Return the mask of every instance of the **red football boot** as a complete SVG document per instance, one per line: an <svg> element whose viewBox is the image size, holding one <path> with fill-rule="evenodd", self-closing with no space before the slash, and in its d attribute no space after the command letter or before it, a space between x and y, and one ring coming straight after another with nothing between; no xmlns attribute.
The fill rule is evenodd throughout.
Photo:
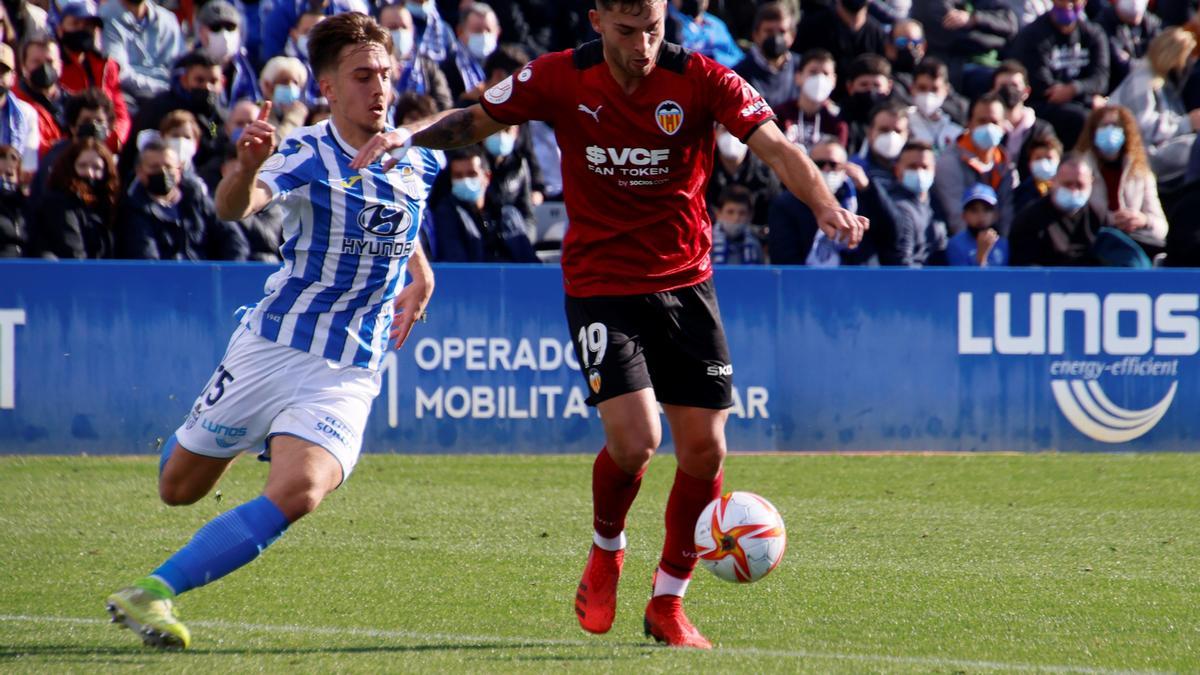
<svg viewBox="0 0 1200 675"><path fill-rule="evenodd" d="M592 545L586 566L575 597L575 610L581 627L586 631L597 634L607 633L613 624L616 607L616 592L624 557L624 550L608 551Z"/></svg>
<svg viewBox="0 0 1200 675"><path fill-rule="evenodd" d="M712 649L712 644L695 628L683 611L681 596L661 595L652 598L646 609L644 621L645 635L671 647L703 649Z"/></svg>

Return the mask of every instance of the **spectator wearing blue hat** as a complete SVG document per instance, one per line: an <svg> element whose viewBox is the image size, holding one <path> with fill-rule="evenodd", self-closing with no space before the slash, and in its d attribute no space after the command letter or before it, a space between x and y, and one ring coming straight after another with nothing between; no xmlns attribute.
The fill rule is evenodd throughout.
<svg viewBox="0 0 1200 675"><path fill-rule="evenodd" d="M170 87L170 65L187 49L178 20L173 12L161 6L154 0L108 0L99 8L103 24L103 44L106 54L121 66L121 88L132 101L134 108Z"/></svg>
<svg viewBox="0 0 1200 675"><path fill-rule="evenodd" d="M131 117L122 92L120 65L114 59L106 57L101 51L103 21L94 0L68 0L61 6L57 31L58 38L62 51L63 66L58 86L69 95L74 96L89 88L99 88L112 100L115 115L108 144L110 150L116 153L129 137L131 126Z"/></svg>
<svg viewBox="0 0 1200 675"><path fill-rule="evenodd" d="M243 42L243 21L241 15L234 6L225 0L210 0L199 12L197 18L197 32L200 48L222 67L225 85L218 104L225 111L239 100L248 99L256 101L264 100L256 76L256 70L250 60Z"/></svg>
<svg viewBox="0 0 1200 675"><path fill-rule="evenodd" d="M994 228L997 216L997 206L998 202L996 193L989 185L976 184L968 188L963 198L962 215L965 228L948 240L946 253L947 264L952 266L975 267L1002 267L1008 264L1009 248L1007 239L1002 238Z"/></svg>

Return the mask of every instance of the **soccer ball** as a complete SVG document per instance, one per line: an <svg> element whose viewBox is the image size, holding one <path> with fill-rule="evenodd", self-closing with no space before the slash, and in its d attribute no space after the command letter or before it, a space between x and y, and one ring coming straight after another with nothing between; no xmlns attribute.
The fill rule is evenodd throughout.
<svg viewBox="0 0 1200 675"><path fill-rule="evenodd" d="M782 518L773 505L761 496L748 492L734 491L712 501L701 514L695 527L695 545L699 562L721 579L732 582L749 583L763 578L779 564L786 547L786 533Z"/></svg>

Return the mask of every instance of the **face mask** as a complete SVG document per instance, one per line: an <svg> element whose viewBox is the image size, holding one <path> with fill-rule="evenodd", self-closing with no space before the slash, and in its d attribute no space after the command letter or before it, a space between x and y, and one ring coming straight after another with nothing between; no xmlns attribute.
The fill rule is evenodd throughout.
<svg viewBox="0 0 1200 675"><path fill-rule="evenodd" d="M483 60L497 49L498 37L495 33L473 33L468 36L467 47L468 51L478 60Z"/></svg>
<svg viewBox="0 0 1200 675"><path fill-rule="evenodd" d="M1003 104L1006 108L1011 110L1019 105L1023 102L1024 96L1023 90L1014 85L1005 85L998 90L997 94Z"/></svg>
<svg viewBox="0 0 1200 675"><path fill-rule="evenodd" d="M872 109L879 103L886 99L886 96L880 92L872 91L860 92L850 95L846 107L846 116L849 120L865 122L869 116Z"/></svg>
<svg viewBox="0 0 1200 675"><path fill-rule="evenodd" d="M728 223L719 221L715 224L724 231L729 238L734 239L741 238L747 229L747 223Z"/></svg>
<svg viewBox="0 0 1200 675"><path fill-rule="evenodd" d="M510 134L502 133L497 133L487 137L484 141L485 148L493 157L504 157L512 154L515 146L516 138Z"/></svg>
<svg viewBox="0 0 1200 675"><path fill-rule="evenodd" d="M898 157L906 141L905 137L897 132L892 131L878 134L872 143L872 149L880 156L888 160L893 160Z"/></svg>
<svg viewBox="0 0 1200 675"><path fill-rule="evenodd" d="M868 0L840 0L840 3L845 10L851 13L856 13L866 7Z"/></svg>
<svg viewBox="0 0 1200 675"><path fill-rule="evenodd" d="M1004 133L1002 128L998 124L989 123L975 127L972 131L971 138L976 147L983 150L989 150L998 146L1003 138Z"/></svg>
<svg viewBox="0 0 1200 675"><path fill-rule="evenodd" d="M812 75L806 78L802 86L802 91L805 96L813 101L822 103L826 101L832 93L835 86L833 77L821 73Z"/></svg>
<svg viewBox="0 0 1200 675"><path fill-rule="evenodd" d="M11 89L6 85L0 84L0 99L4 99L7 95Z"/></svg>
<svg viewBox="0 0 1200 675"><path fill-rule="evenodd" d="M45 90L57 84L59 78L58 74L50 63L46 62L30 73L29 78L29 83L35 88L41 90Z"/></svg>
<svg viewBox="0 0 1200 675"><path fill-rule="evenodd" d="M723 158L733 160L740 162L746 155L749 147L729 132L725 131L720 134L717 139L717 148L719 153Z"/></svg>
<svg viewBox="0 0 1200 675"><path fill-rule="evenodd" d="M102 187L104 183L104 179L95 177L80 177L83 181L93 192L96 191Z"/></svg>
<svg viewBox="0 0 1200 675"><path fill-rule="evenodd" d="M1126 140L1124 130L1120 127L1112 125L1106 125L1097 129L1094 135L1094 144L1101 153L1109 157L1115 157L1122 149Z"/></svg>
<svg viewBox="0 0 1200 675"><path fill-rule="evenodd" d="M85 29L86 30L65 32L61 39L62 45L72 52L97 52L95 41L95 34L93 30Z"/></svg>
<svg viewBox="0 0 1200 675"><path fill-rule="evenodd" d="M682 0L680 7L680 10L683 15L690 17L698 17L702 13L699 0Z"/></svg>
<svg viewBox="0 0 1200 675"><path fill-rule="evenodd" d="M222 61L240 51L241 47L240 35L238 30L231 30L227 31L217 31L210 33L208 44L206 50L210 57L217 61Z"/></svg>
<svg viewBox="0 0 1200 675"><path fill-rule="evenodd" d="M765 39L760 48L766 58L773 60L778 58L786 53L790 46L785 35L781 33L777 33Z"/></svg>
<svg viewBox="0 0 1200 675"><path fill-rule="evenodd" d="M243 133L244 133L245 127L236 127L230 134L230 139L232 143L236 144L240 139Z"/></svg>
<svg viewBox="0 0 1200 675"><path fill-rule="evenodd" d="M295 45L298 56L304 60L308 60L308 49L309 35L302 35L295 41Z"/></svg>
<svg viewBox="0 0 1200 675"><path fill-rule="evenodd" d="M1050 158L1045 158L1036 160L1031 163L1031 173L1038 181L1048 181L1053 179L1057 173L1058 165L1058 161Z"/></svg>
<svg viewBox="0 0 1200 675"><path fill-rule="evenodd" d="M903 172L902 185L911 192L916 195L920 195L929 191L933 184L934 180L934 174L932 170L920 170L910 169Z"/></svg>
<svg viewBox="0 0 1200 675"><path fill-rule="evenodd" d="M1119 14L1125 17L1133 19L1142 16L1146 11L1148 4L1148 0L1117 0L1116 5L1116 9Z"/></svg>
<svg viewBox="0 0 1200 675"><path fill-rule="evenodd" d="M197 150L197 145L196 141L190 138L182 137L169 137L164 140L168 147L174 149L183 166L190 166Z"/></svg>
<svg viewBox="0 0 1200 675"><path fill-rule="evenodd" d="M109 132L107 125L90 120L79 125L74 136L78 139L93 138L100 141L107 139Z"/></svg>
<svg viewBox="0 0 1200 675"><path fill-rule="evenodd" d="M1050 10L1051 20L1060 27L1067 27L1076 23L1080 17L1080 11L1073 7L1068 9L1060 8L1056 6Z"/></svg>
<svg viewBox="0 0 1200 675"><path fill-rule="evenodd" d="M416 19L422 20L426 18L427 14L427 7L425 2L414 2L410 0L405 4L411 15Z"/></svg>
<svg viewBox="0 0 1200 675"><path fill-rule="evenodd" d="M475 204L483 194L484 190L483 183L483 179L479 177L469 177L471 178L455 179L452 182L452 193L454 197L461 201Z"/></svg>
<svg viewBox="0 0 1200 675"><path fill-rule="evenodd" d="M395 54L398 58L405 58L410 54L414 45L414 31L406 29L391 30L391 36Z"/></svg>
<svg viewBox="0 0 1200 675"><path fill-rule="evenodd" d="M911 49L905 48L899 50L893 66L894 71L910 73L914 72L918 62L917 55Z"/></svg>
<svg viewBox="0 0 1200 675"><path fill-rule="evenodd" d="M175 188L176 184L174 175L165 169L149 176L145 185L146 191L151 195L157 197L165 197Z"/></svg>
<svg viewBox="0 0 1200 675"><path fill-rule="evenodd" d="M823 179L827 187L831 193L836 194L843 186L846 179L846 175L845 171L833 171L829 172L822 172Z"/></svg>
<svg viewBox="0 0 1200 675"><path fill-rule="evenodd" d="M935 92L927 92L914 95L914 102L919 112L925 117L931 117L934 113L940 109L946 97Z"/></svg>
<svg viewBox="0 0 1200 675"><path fill-rule="evenodd" d="M211 116L216 109L219 100L217 92L212 91L206 88L188 89L189 96L191 100L191 110L196 113Z"/></svg>
<svg viewBox="0 0 1200 675"><path fill-rule="evenodd" d="M1083 190L1076 191L1061 187L1054 189L1053 200L1056 206L1061 210L1067 213L1072 214L1078 211L1086 205L1090 199L1090 193Z"/></svg>
<svg viewBox="0 0 1200 675"><path fill-rule="evenodd" d="M20 185L16 182L6 179L0 179L0 195L11 198L11 197L22 196Z"/></svg>
<svg viewBox="0 0 1200 675"><path fill-rule="evenodd" d="M282 107L286 107L290 106L300 99L301 92L300 87L295 84L278 84L273 88L272 101L276 106Z"/></svg>

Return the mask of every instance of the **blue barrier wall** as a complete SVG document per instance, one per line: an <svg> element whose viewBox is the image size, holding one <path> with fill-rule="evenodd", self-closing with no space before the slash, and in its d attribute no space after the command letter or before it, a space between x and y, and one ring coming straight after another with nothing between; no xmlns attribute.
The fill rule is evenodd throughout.
<svg viewBox="0 0 1200 675"><path fill-rule="evenodd" d="M1195 410L1200 398L1200 272L898 270L720 269L716 282L734 358L736 403L729 426L730 447L737 450L1190 450L1197 435ZM235 326L234 309L257 300L270 268L258 265L0 262L0 453L145 453L178 425L214 369ZM586 394L563 318L559 270L547 267L441 266L428 324L420 324L404 350L388 357L384 385L364 439L367 452L593 452L603 438L595 412L582 404Z"/></svg>

